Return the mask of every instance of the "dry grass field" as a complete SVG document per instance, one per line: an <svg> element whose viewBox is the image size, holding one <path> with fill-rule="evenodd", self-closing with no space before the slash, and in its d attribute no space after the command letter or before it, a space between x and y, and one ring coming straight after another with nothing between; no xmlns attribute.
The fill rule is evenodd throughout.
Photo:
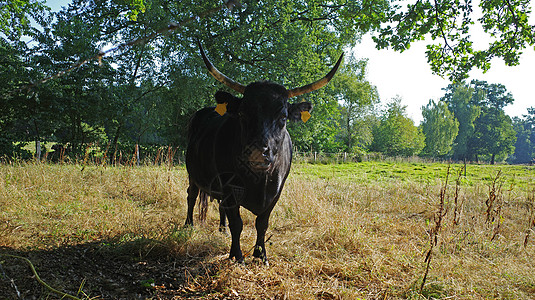
<svg viewBox="0 0 535 300"><path fill-rule="evenodd" d="M227 260L230 237L218 231L218 216L215 203L211 203L206 223L184 228L187 179L185 168L164 166L118 167L17 163L0 165L0 299L135 299L535 299L535 168L531 166L504 166L468 165L466 175L461 170L462 165L452 165L446 182L448 165L402 162L368 162L362 163L321 165L295 164L270 221L267 249L270 265L257 264L248 255L242 265ZM242 208L244 223L241 248L250 256L255 239L254 216ZM51 287L68 295L57 294L39 282L39 278ZM29 262L18 257L28 258L39 277L33 274Z"/></svg>

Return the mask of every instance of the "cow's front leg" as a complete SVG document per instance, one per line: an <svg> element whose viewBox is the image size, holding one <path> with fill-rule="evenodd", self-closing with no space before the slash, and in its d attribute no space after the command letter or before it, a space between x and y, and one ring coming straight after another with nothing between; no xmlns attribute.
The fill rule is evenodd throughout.
<svg viewBox="0 0 535 300"><path fill-rule="evenodd" d="M225 213L225 209L221 206L223 205L219 205L219 210L220 220L219 231L224 233L226 232L227 220L226 220L227 218Z"/></svg>
<svg viewBox="0 0 535 300"><path fill-rule="evenodd" d="M227 216L232 239L229 260L235 258L238 263L243 263L243 257L240 245L240 238L243 227L243 222L241 218L239 210L239 206L235 207L225 208L225 213Z"/></svg>
<svg viewBox="0 0 535 300"><path fill-rule="evenodd" d="M260 258L265 265L269 265L267 258L265 244L265 236L268 226L269 221L270 211L268 212L257 216L255 224L256 229L257 233L257 238L253 254L253 258Z"/></svg>

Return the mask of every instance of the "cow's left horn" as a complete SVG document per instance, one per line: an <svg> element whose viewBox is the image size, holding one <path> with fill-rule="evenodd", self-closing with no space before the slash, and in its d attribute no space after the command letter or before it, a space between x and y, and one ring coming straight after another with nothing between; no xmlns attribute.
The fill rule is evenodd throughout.
<svg viewBox="0 0 535 300"><path fill-rule="evenodd" d="M229 78L218 70L217 70L206 56L204 51L199 41L197 41L203 60L211 75L219 81L237 92L243 94L245 90L245 86Z"/></svg>
<svg viewBox="0 0 535 300"><path fill-rule="evenodd" d="M340 65L344 55L342 52L342 54L335 65L327 75L321 79L317 81L302 87L292 89L289 91L288 98L295 97L303 94L308 93L321 88L327 84L332 78L338 69Z"/></svg>

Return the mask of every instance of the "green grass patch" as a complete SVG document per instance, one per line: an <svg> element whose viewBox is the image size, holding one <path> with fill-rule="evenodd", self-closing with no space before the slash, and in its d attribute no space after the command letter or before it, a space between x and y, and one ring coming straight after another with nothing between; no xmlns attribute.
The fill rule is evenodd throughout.
<svg viewBox="0 0 535 300"><path fill-rule="evenodd" d="M445 178L449 164L441 163L414 163L394 162L390 163L386 162L362 162L360 163L330 164L309 164L307 163L295 164L292 170L292 176L297 176L298 178L311 179L318 178L326 180L332 180L340 182L358 182L369 183L399 181L404 182L429 183L435 183ZM535 166L517 165L490 165L468 164L466 168L466 177L462 171L462 179L464 183L469 185L480 184L490 184L498 172L501 172L508 189L514 188L525 192L535 185ZM452 174L460 171L465 166L462 164L450 164Z"/></svg>

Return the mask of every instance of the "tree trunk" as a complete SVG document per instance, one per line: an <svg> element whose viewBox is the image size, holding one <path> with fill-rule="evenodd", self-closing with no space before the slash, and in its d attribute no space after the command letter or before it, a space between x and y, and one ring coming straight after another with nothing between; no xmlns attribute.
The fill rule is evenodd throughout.
<svg viewBox="0 0 535 300"><path fill-rule="evenodd" d="M347 140L347 151L350 152L351 152L351 140L352 136L351 129L351 107L350 105L347 109Z"/></svg>
<svg viewBox="0 0 535 300"><path fill-rule="evenodd" d="M35 145L36 147L36 157L37 161L40 161L41 159L41 145L39 140L37 140Z"/></svg>
<svg viewBox="0 0 535 300"><path fill-rule="evenodd" d="M118 126L116 132L111 146L109 151L114 151L115 153L117 149L117 145L120 132L124 123L125 122L121 122ZM110 164L113 164L113 160L115 155L109 155L110 159Z"/></svg>
<svg viewBox="0 0 535 300"><path fill-rule="evenodd" d="M85 151L84 147L86 135L83 128L81 120L79 124L80 134L80 149L82 157L85 156Z"/></svg>

